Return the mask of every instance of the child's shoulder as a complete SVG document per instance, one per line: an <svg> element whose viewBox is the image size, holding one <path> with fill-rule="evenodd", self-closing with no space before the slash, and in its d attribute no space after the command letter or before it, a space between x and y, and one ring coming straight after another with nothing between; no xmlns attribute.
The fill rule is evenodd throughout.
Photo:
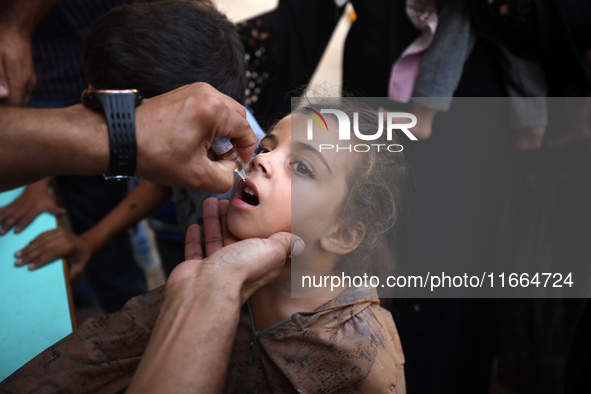
<svg viewBox="0 0 591 394"><path fill-rule="evenodd" d="M344 337L344 346L374 348L390 348L395 353L399 353L400 357L396 362L404 363L398 332L391 313L380 305L376 289L356 288L328 302L312 313L303 313L294 315L293 320L305 331L318 331L321 336L323 331L329 331L333 334L338 333Z"/></svg>
<svg viewBox="0 0 591 394"><path fill-rule="evenodd" d="M290 360L289 365L280 365L280 369L289 372L290 379L303 380L298 384L304 387L309 371L315 371L315 381L325 383L334 388L341 387L357 387L363 390L373 388L395 387L396 390L404 386L404 376L403 371L404 357L397 330L390 312L380 306L376 292L354 291L330 301L313 312L294 314L291 324L268 338L269 342L265 343L267 350L275 355L276 360Z"/></svg>

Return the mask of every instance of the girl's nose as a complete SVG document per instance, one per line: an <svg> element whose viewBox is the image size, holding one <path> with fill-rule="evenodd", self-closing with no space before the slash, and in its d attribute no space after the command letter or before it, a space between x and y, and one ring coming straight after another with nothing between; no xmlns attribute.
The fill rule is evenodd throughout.
<svg viewBox="0 0 591 394"><path fill-rule="evenodd" d="M265 175L270 177L272 174L272 152L268 152L270 153L265 153L256 155L249 165L249 172L255 171L259 171Z"/></svg>

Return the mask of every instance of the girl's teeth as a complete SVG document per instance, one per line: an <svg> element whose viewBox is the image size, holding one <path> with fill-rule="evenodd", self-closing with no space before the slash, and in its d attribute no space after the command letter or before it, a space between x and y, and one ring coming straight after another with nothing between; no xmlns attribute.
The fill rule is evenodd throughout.
<svg viewBox="0 0 591 394"><path fill-rule="evenodd" d="M242 190L246 193L250 195L255 195L254 191L251 187L247 186Z"/></svg>

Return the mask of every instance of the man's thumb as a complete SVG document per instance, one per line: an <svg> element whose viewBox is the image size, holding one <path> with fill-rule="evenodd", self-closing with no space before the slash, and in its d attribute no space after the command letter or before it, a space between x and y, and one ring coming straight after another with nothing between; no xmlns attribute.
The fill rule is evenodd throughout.
<svg viewBox="0 0 591 394"><path fill-rule="evenodd" d="M305 248L305 243L301 238L296 235L289 233L285 232L281 232L270 235L269 239L273 239L281 242L285 249L286 249L287 257L295 257L300 256L303 252Z"/></svg>
<svg viewBox="0 0 591 394"><path fill-rule="evenodd" d="M209 183L208 187L202 187L205 189L215 193L225 193L231 188L234 181L234 171L237 165L232 161L224 160L210 162L211 164L209 175Z"/></svg>

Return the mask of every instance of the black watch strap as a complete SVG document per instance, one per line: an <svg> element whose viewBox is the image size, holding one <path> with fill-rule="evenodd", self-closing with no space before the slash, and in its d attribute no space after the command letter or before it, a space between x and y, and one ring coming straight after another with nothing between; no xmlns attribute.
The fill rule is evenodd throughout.
<svg viewBox="0 0 591 394"><path fill-rule="evenodd" d="M108 172L104 174L105 179L110 180L119 180L132 178L135 174L137 158L137 149L135 129L135 108L141 99L139 92L132 90L121 91L105 90L86 90L83 95L83 102L102 109L106 118L109 134L110 156L109 168Z"/></svg>

